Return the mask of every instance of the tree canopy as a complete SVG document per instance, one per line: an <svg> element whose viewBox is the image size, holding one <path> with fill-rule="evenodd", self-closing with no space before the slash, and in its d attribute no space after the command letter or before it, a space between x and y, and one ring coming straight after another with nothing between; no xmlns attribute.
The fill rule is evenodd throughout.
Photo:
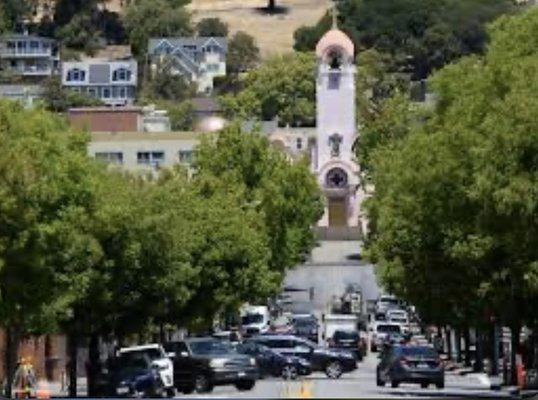
<svg viewBox="0 0 538 400"><path fill-rule="evenodd" d="M511 10L514 4L509 0L403 0L399 1L385 0L343 0L338 3L339 26L350 36L357 46L359 51L372 48L391 55L394 70L410 72L414 79L424 79L433 71L464 55L482 52L486 43L485 25L500 15ZM330 26L330 18L327 14L315 26L300 28L295 34L295 49L301 51L312 50L317 42Z"/></svg>
<svg viewBox="0 0 538 400"><path fill-rule="evenodd" d="M379 264L379 278L388 290L413 302L427 321L441 323L470 323L478 326L489 322L491 317L517 330L523 324L536 324L538 315L531 305L538 296L536 224L538 208L538 163L536 157L538 122L535 110L538 105L538 40L538 9L533 8L518 16L501 17L489 29L491 40L484 56L471 56L441 70L433 79L437 101L435 109L425 122L408 126L408 132L377 147L371 154L375 195L369 200L368 209L371 225L368 249L370 257Z"/></svg>
<svg viewBox="0 0 538 400"><path fill-rule="evenodd" d="M315 83L314 79L315 61L312 54L294 53L286 55L276 56L269 59L258 68L247 73L241 80L242 90L234 95L226 95L220 98L225 112L229 117L250 118L260 120L268 120L278 117L281 123L293 125L312 125L315 120Z"/></svg>
<svg viewBox="0 0 538 400"><path fill-rule="evenodd" d="M229 29L227 24L218 18L204 18L199 21L196 26L196 29L198 33L198 36L205 37L227 37Z"/></svg>

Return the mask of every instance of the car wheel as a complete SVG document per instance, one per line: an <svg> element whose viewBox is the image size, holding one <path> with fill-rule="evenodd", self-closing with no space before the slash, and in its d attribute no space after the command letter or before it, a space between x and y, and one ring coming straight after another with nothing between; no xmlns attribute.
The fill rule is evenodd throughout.
<svg viewBox="0 0 538 400"><path fill-rule="evenodd" d="M188 395L193 393L195 388L193 387L183 387L179 389L183 394Z"/></svg>
<svg viewBox="0 0 538 400"><path fill-rule="evenodd" d="M443 389L445 386L444 380L436 383L436 387L439 389Z"/></svg>
<svg viewBox="0 0 538 400"><path fill-rule="evenodd" d="M237 381L235 385L238 390L243 391L247 391L252 389L255 385L255 381L253 380L245 380L241 381Z"/></svg>
<svg viewBox="0 0 538 400"><path fill-rule="evenodd" d="M395 380L392 380L391 383L391 387L393 388L397 388L399 386L399 382Z"/></svg>
<svg viewBox="0 0 538 400"><path fill-rule="evenodd" d="M325 371L326 374L329 378L334 379L338 379L342 374L342 367L339 361L332 361L326 366Z"/></svg>
<svg viewBox="0 0 538 400"><path fill-rule="evenodd" d="M176 396L176 392L175 388L167 388L166 391L166 396L169 398L174 398Z"/></svg>
<svg viewBox="0 0 538 400"><path fill-rule="evenodd" d="M198 374L195 378L194 385L195 391L198 393L207 393L212 391L213 387L209 381L208 377L206 375L202 374Z"/></svg>
<svg viewBox="0 0 538 400"><path fill-rule="evenodd" d="M382 387L385 386L385 382L381 379L380 374L380 372L378 368L376 371L376 384L378 387Z"/></svg>
<svg viewBox="0 0 538 400"><path fill-rule="evenodd" d="M428 388L429 384L426 382L422 382L420 385L422 389Z"/></svg>
<svg viewBox="0 0 538 400"><path fill-rule="evenodd" d="M296 367L292 365L284 365L282 369L281 374L282 378L286 380L293 380L297 379L298 375L298 372Z"/></svg>

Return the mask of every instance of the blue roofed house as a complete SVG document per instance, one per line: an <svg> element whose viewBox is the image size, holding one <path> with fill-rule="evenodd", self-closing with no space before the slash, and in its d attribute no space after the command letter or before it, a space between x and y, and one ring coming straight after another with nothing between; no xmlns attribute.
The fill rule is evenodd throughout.
<svg viewBox="0 0 538 400"><path fill-rule="evenodd" d="M106 105L115 106L132 105L136 97L137 79L137 62L133 59L121 60L87 59L82 61L62 62L62 85L67 88L80 92L100 100Z"/></svg>
<svg viewBox="0 0 538 400"><path fill-rule="evenodd" d="M189 82L196 83L199 93L209 93L212 91L214 78L226 75L226 66L227 40L223 37L179 37L175 38L153 38L149 40L148 49L148 55L151 64L152 74L162 67L169 67L172 74L183 76Z"/></svg>

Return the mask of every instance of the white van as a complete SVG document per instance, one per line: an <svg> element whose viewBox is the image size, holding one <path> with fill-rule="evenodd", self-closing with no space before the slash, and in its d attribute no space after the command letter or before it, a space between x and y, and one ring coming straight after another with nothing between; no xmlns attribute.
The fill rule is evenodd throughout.
<svg viewBox="0 0 538 400"><path fill-rule="evenodd" d="M268 306L256 305L252 306L248 305L243 307L240 311L241 317L241 322L242 330L243 334L250 335L254 335L266 333L269 331L270 325L270 315Z"/></svg>
<svg viewBox="0 0 538 400"><path fill-rule="evenodd" d="M405 333L409 333L410 323L407 311L392 309L387 311L387 321L393 323L399 324L401 327L402 333L407 334Z"/></svg>
<svg viewBox="0 0 538 400"><path fill-rule="evenodd" d="M175 396L173 363L172 358L176 355L171 353L167 355L164 349L160 344L147 344L144 345L120 348L118 352L119 355L130 354L140 354L146 356L150 359L153 366L157 369L162 381L167 394L170 397Z"/></svg>

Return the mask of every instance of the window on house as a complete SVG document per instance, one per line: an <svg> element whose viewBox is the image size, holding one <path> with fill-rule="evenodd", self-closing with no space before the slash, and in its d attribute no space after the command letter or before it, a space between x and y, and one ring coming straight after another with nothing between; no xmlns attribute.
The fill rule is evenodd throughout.
<svg viewBox="0 0 538 400"><path fill-rule="evenodd" d="M111 95L110 88L103 88L103 98L107 99L111 97Z"/></svg>
<svg viewBox="0 0 538 400"><path fill-rule="evenodd" d="M86 72L82 70L77 68L72 68L74 69L69 70L67 74L67 81L84 81Z"/></svg>
<svg viewBox="0 0 538 400"><path fill-rule="evenodd" d="M93 88L89 88L88 91L88 95L91 97L95 98L99 97L97 95L97 89Z"/></svg>
<svg viewBox="0 0 538 400"><path fill-rule="evenodd" d="M137 152L137 163L140 165L148 165L157 168L164 163L165 158L164 156L164 152L160 151L155 151L151 152Z"/></svg>
<svg viewBox="0 0 538 400"><path fill-rule="evenodd" d="M130 81L131 77L131 72L129 69L125 68L118 68L120 69L116 69L113 73L112 80L115 81Z"/></svg>
<svg viewBox="0 0 538 400"><path fill-rule="evenodd" d="M183 45L183 49L187 50L188 51L196 51L197 46L195 45Z"/></svg>
<svg viewBox="0 0 538 400"><path fill-rule="evenodd" d="M180 150L179 153L179 162L183 164L191 164L193 160L193 151L191 150Z"/></svg>
<svg viewBox="0 0 538 400"><path fill-rule="evenodd" d="M331 90L338 90L340 85L340 73L336 72L331 72L333 73L329 73L328 78L328 89Z"/></svg>
<svg viewBox="0 0 538 400"><path fill-rule="evenodd" d="M296 146L297 150L301 150L303 146L303 143L302 138L297 138L296 141Z"/></svg>
<svg viewBox="0 0 538 400"><path fill-rule="evenodd" d="M96 160L111 164L116 164L120 165L123 164L123 153L121 152L96 152L95 155Z"/></svg>
<svg viewBox="0 0 538 400"><path fill-rule="evenodd" d="M126 88L122 87L120 87L119 90L119 98L125 98L127 97Z"/></svg>

